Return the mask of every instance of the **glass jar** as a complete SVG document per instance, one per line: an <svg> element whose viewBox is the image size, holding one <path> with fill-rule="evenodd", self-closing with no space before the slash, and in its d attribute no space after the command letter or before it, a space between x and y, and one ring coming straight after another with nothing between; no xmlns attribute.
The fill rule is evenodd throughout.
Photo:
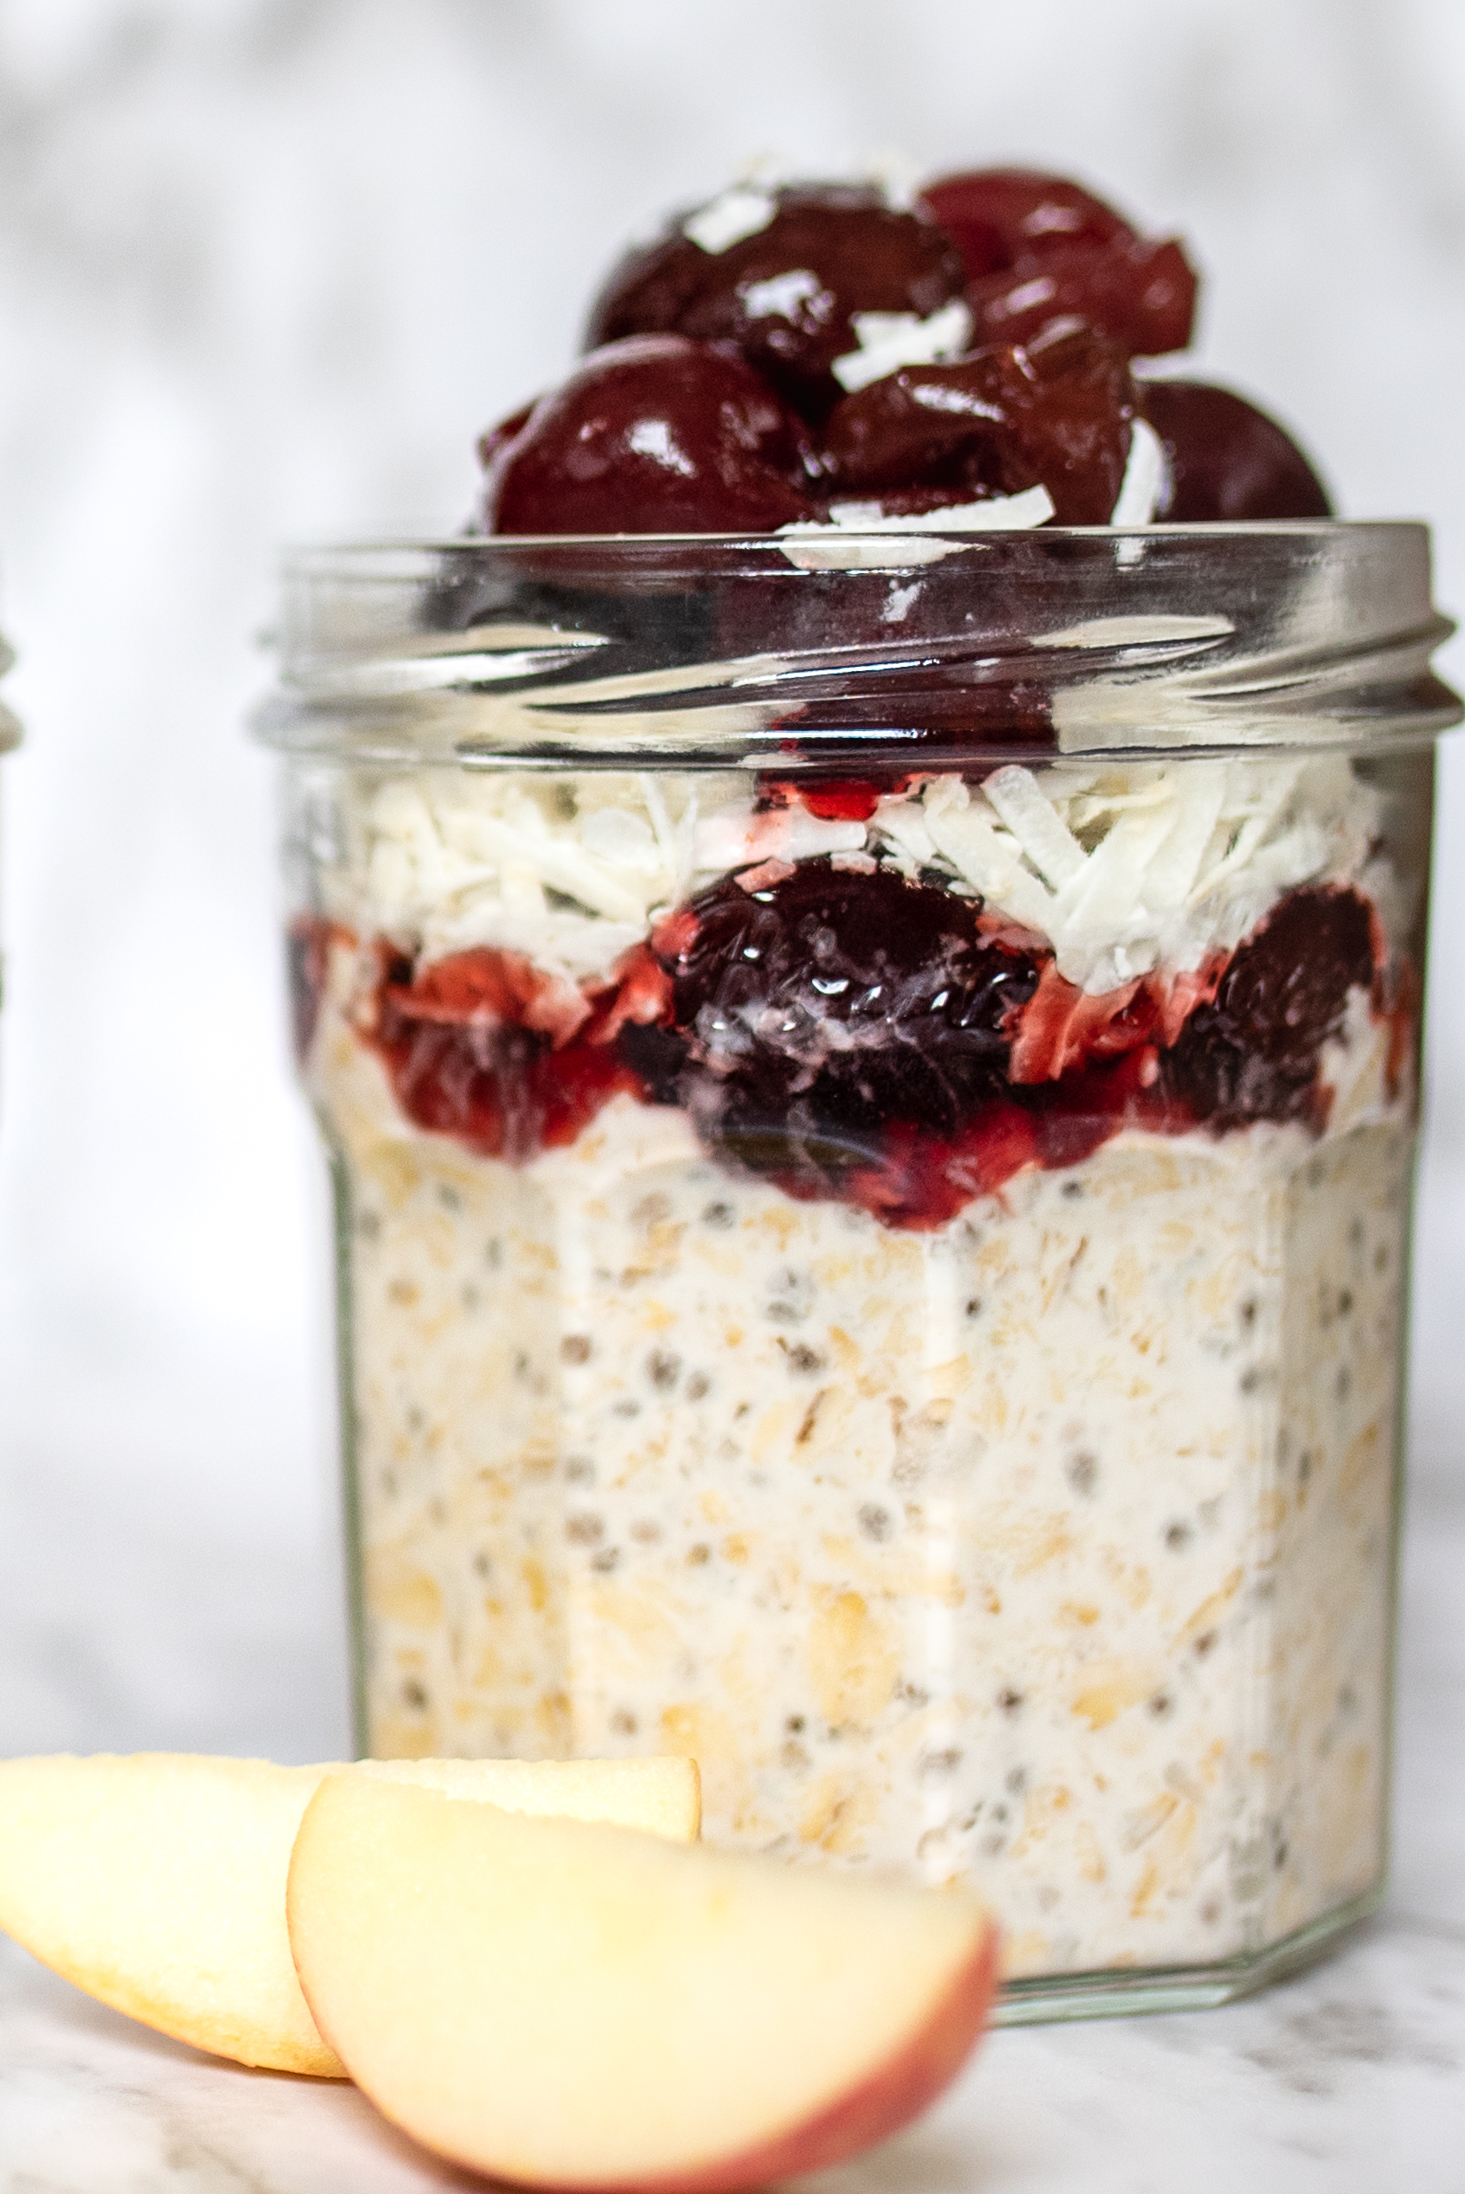
<svg viewBox="0 0 1465 2194"><path fill-rule="evenodd" d="M1433 675L1427 534L1417 525L1275 524L971 535L485 540L305 553L287 570L283 686L259 726L285 757L296 1043L335 1171L344 1445L361 1747L382 1755L696 1755L710 1835L767 1851L974 1883L1004 1925L1009 2019L1221 2001L1289 1968L1378 1901L1384 1869L1405 1302L1434 735L1459 713Z"/></svg>
<svg viewBox="0 0 1465 2194"><path fill-rule="evenodd" d="M7 705L0 703L0 755L10 752L21 743L23 733L21 723ZM0 678L4 678L13 666L16 660L14 651L4 639L0 636Z"/></svg>

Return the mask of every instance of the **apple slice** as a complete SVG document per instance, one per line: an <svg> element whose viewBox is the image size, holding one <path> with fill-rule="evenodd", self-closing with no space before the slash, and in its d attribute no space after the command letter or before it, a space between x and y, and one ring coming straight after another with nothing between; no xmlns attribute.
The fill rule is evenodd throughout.
<svg viewBox="0 0 1465 2194"><path fill-rule="evenodd" d="M694 1842L699 1838L701 1821L700 1775L695 1760L677 1756L616 1760L554 1761L429 1759L355 1762L350 1773L427 1789L455 1799L490 1803L501 1810L535 1816L549 1816L632 1828L676 1842ZM329 1769L315 1769L317 1782Z"/></svg>
<svg viewBox="0 0 1465 2194"><path fill-rule="evenodd" d="M327 1777L305 1811L290 1865L287 1911L297 1971L320 2030L382 2113L438 2155L490 2175L537 2187L714 2194L828 2166L897 2130L950 2082L980 2034L994 1986L995 1928L974 1897L800 1868L707 1846L680 1847L620 1828L519 1817L424 1790L346 1775Z"/></svg>
<svg viewBox="0 0 1465 2194"><path fill-rule="evenodd" d="M40 1757L0 1762L0 1926L51 1968L107 2004L196 2047L252 2065L341 2078L345 2070L315 2028L296 1980L285 1924L285 1887L291 1849L303 1811L324 1776L371 1779L374 1789L397 1781L522 1812L616 1821L667 1837L696 1838L700 1813L696 1763L678 1758L597 1762L439 1761L362 1763L352 1768L278 1766L266 1761L158 1754L126 1757Z"/></svg>

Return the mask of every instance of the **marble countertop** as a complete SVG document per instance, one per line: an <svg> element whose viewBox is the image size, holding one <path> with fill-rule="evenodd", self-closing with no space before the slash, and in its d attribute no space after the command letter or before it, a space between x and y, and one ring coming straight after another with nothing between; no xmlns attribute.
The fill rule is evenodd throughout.
<svg viewBox="0 0 1465 2194"><path fill-rule="evenodd" d="M1386 1912L1311 1973L1237 2006L1195 2014L997 2031L961 2084L914 2130L855 2164L803 2183L837 2194L1212 2194L1244 2184L1251 2194L1465 2194L1465 1723L1465 1635L1458 1620L1459 1578L1465 1574L1465 1480L1444 1462L1416 1471L1406 1536L1394 1886ZM0 2187L33 2194L391 2194L473 2182L438 2167L382 2123L354 2090L222 2065L152 2034L86 1999L12 1946L0 1942ZM231 1579L215 1567L206 1595L177 1582L151 1601L174 1650L193 1632L194 1667L208 1671L218 1748L235 1749L248 1704L247 1656L229 1657L210 1628L232 1601ZM9 1654L42 1652L46 1632L13 1632ZM95 1535L118 1555L110 1520ZM190 1575L174 1554L163 1575Z"/></svg>
<svg viewBox="0 0 1465 2194"><path fill-rule="evenodd" d="M1465 2185L1465 1933L1398 1915L1382 1919L1330 1964L1263 1997L1217 2012L997 2032L957 2090L913 2130L853 2164L799 2183L832 2194L1175 2194L1221 2194L1242 2183L1253 2194L1458 2194ZM30 2194L382 2194L482 2184L433 2163L381 2121L356 2090L217 2064L106 2011L7 1945L0 1960L0 2185Z"/></svg>

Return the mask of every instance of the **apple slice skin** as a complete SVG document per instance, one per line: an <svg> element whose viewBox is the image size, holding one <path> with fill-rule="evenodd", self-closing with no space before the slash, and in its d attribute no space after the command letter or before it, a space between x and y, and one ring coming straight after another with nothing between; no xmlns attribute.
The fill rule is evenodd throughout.
<svg viewBox="0 0 1465 2194"><path fill-rule="evenodd" d="M967 1966L955 1977L945 1998L934 2007L928 2021L895 2058L849 2096L765 2144L701 2170L618 2182L625 2194L734 2194L834 2166L891 2137L923 2113L956 2077L983 2034L997 1985L998 1934L992 1926ZM559 2189L556 2194L618 2194L606 2181Z"/></svg>
<svg viewBox="0 0 1465 2194"><path fill-rule="evenodd" d="M956 2077L983 2034L997 1982L997 1930L992 1928L969 1966L960 1973L926 2025L891 2062L854 2093L765 2144L690 2171L616 2179L519 2181L561 2194L738 2194L837 2165L888 2139L921 2115ZM463 2152L442 2150L445 2160L465 2168L508 2175ZM414 2128L396 2117L398 2127L430 2146Z"/></svg>
<svg viewBox="0 0 1465 2194"><path fill-rule="evenodd" d="M491 1793L498 1805L533 1814L563 1810L574 1818L626 1820L668 1838L694 1840L701 1824L696 1764L679 1758L605 1763L413 1761L283 1767L269 1761L193 1755L41 1756L0 1761L0 1928L53 1970L100 2001L179 2042L258 2068L344 2080L346 2069L319 2034L297 1982L283 1916L289 1858L303 1811L325 1775L344 1772L478 1799Z"/></svg>
<svg viewBox="0 0 1465 2194"><path fill-rule="evenodd" d="M565 1822L516 1823L490 1806L465 1806L424 1791L369 1789L328 1777L307 1809L292 1858L287 1908L298 1973L316 2019L364 2092L397 2127L451 2162L505 2181L577 2194L728 2194L831 2165L896 2132L942 2092L979 2038L996 1984L996 1931L975 1898L792 1868L745 1854L661 1845L623 1830Z"/></svg>

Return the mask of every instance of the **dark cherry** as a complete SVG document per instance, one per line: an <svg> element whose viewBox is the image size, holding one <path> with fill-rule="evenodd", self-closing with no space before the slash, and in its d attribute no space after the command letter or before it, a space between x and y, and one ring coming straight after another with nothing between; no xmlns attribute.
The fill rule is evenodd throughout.
<svg viewBox="0 0 1465 2194"><path fill-rule="evenodd" d="M801 423L753 369L730 351L673 335L635 337L592 353L560 387L536 403L518 434L493 446L482 499L484 530L501 534L664 532L760 533L812 514L810 458Z"/></svg>
<svg viewBox="0 0 1465 2194"><path fill-rule="evenodd" d="M851 317L861 312L910 312L924 318L964 292L965 273L960 253L948 235L924 214L890 209L877 189L855 185L797 184L773 192L778 209L768 225L719 252L706 252L683 233L682 216L659 241L625 255L592 308L587 340L593 346L637 333L673 331L705 341L728 341L808 417L820 418L844 392L830 370L835 359L859 348Z"/></svg>
<svg viewBox="0 0 1465 2194"><path fill-rule="evenodd" d="M891 1122L948 1138L981 1106L1004 1094L1009 1020L1037 985L1035 962L979 936L976 905L886 870L856 874L811 861L752 891L730 877L693 902L664 951L677 1029L691 1048L682 1094L708 1146L754 1172L805 1180L808 1193L837 1193L841 1175L881 1164Z"/></svg>
<svg viewBox="0 0 1465 2194"><path fill-rule="evenodd" d="M487 472L501 453L524 431L540 398L531 400L483 433L477 444L477 452L480 464Z"/></svg>
<svg viewBox="0 0 1465 2194"><path fill-rule="evenodd" d="M1106 524L1122 481L1137 398L1123 351L1094 328L1054 328L1025 349L996 345L952 364L903 369L846 398L829 417L822 441L823 469L834 493L877 496L893 506L902 491L941 489L949 502L1012 493L1041 482L1053 498L1057 520L1064 524Z"/></svg>
<svg viewBox="0 0 1465 2194"><path fill-rule="evenodd" d="M1025 346L1026 375L1013 394L1012 428L1023 458L1050 492L1060 524L1106 524L1122 483L1137 402L1135 389L1122 348L1094 326L1067 327L1059 323Z"/></svg>
<svg viewBox="0 0 1465 2194"><path fill-rule="evenodd" d="M1187 347L1191 333L1198 280L1178 240L1146 240L1104 202L1072 182L1035 171L1000 169L965 173L941 179L923 192L922 202L959 245L966 267L977 342L1025 343L1058 317L1079 317L1104 330L1132 356L1156 356Z"/></svg>
<svg viewBox="0 0 1465 2194"><path fill-rule="evenodd" d="M1056 319L1077 317L1103 330L1131 356L1158 356L1186 348L1191 339L1198 279L1178 240L1119 240L1101 249L1054 250L1028 267L982 277L969 285L967 295L974 319L974 339L980 342L1029 342Z"/></svg>
<svg viewBox="0 0 1465 2194"><path fill-rule="evenodd" d="M660 1025L626 1022L614 1040L620 1060L640 1079L642 1098L648 1103L670 1106L679 1103L682 1074L687 1062L689 1047L685 1039L674 1029Z"/></svg>
<svg viewBox="0 0 1465 2194"><path fill-rule="evenodd" d="M991 348L954 363L903 368L842 399L826 421L820 441L821 465L831 497L879 497L889 510L912 506L919 498L926 508L935 507L943 494L968 497L1033 485L1033 477L1018 464L1009 421L1010 398L1026 369L1015 350Z"/></svg>
<svg viewBox="0 0 1465 2194"><path fill-rule="evenodd" d="M1229 390L1198 382L1157 380L1140 383L1140 406L1164 446L1169 460L1170 488L1157 517L1178 523L1331 517L1329 496L1304 454L1278 424L1260 410Z"/></svg>
<svg viewBox="0 0 1465 2194"><path fill-rule="evenodd" d="M1236 951L1211 1004L1198 1006L1162 1062L1165 1085L1197 1119L1218 1131L1261 1119L1322 1126L1326 1101L1318 1081L1319 1050L1340 1031L1350 988L1372 986L1375 964L1372 916L1367 902L1354 891L1318 886L1291 892Z"/></svg>
<svg viewBox="0 0 1465 2194"><path fill-rule="evenodd" d="M953 238L961 252L970 281L1070 248L1099 248L1119 239L1136 240L1136 232L1109 206L1074 182L1038 171L1008 168L965 172L942 178L922 190L921 201L938 224Z"/></svg>

